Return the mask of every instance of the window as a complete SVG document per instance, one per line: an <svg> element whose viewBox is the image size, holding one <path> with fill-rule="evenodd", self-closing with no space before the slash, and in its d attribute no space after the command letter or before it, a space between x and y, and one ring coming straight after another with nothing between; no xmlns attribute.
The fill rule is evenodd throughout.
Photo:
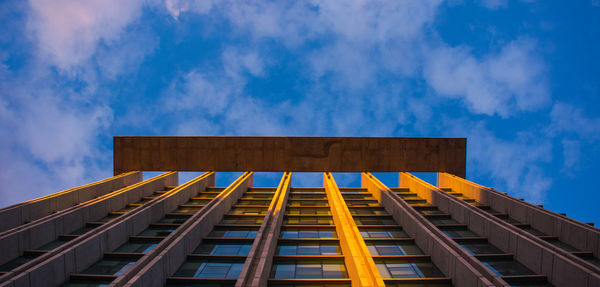
<svg viewBox="0 0 600 287"><path fill-rule="evenodd" d="M380 218L374 217L355 217L354 220L357 225L396 225L396 222L390 217L384 217Z"/></svg>
<svg viewBox="0 0 600 287"><path fill-rule="evenodd" d="M228 216L230 217L225 217L221 222L221 224L231 224L250 225L254 225L261 224L265 218L261 216L255 217L253 216L249 217L244 217Z"/></svg>
<svg viewBox="0 0 600 287"><path fill-rule="evenodd" d="M277 263L273 265L271 277L278 279L309 279L314 278L319 279L342 278L348 278L344 263L308 261L306 262L287 262Z"/></svg>
<svg viewBox="0 0 600 287"><path fill-rule="evenodd" d="M496 254L505 253L500 250L494 246L488 243L465 243L461 244L461 246L470 253L473 254Z"/></svg>
<svg viewBox="0 0 600 287"><path fill-rule="evenodd" d="M486 261L488 262L481 262L488 267L494 272L500 276L528 275L533 275L534 273L526 267L518 262L514 261Z"/></svg>
<svg viewBox="0 0 600 287"><path fill-rule="evenodd" d="M429 262L409 263L402 262L384 261L376 261L376 265L380 273L383 278L417 278L440 277L444 276L433 264Z"/></svg>
<svg viewBox="0 0 600 287"><path fill-rule="evenodd" d="M283 230L281 237L282 238L298 239L298 238L302 239L303 238L336 238L337 236L336 232L332 230Z"/></svg>
<svg viewBox="0 0 600 287"><path fill-rule="evenodd" d="M246 229L242 230L213 230L208 236L208 237L229 238L255 238L257 235L258 231L256 230L251 230Z"/></svg>
<svg viewBox="0 0 600 287"><path fill-rule="evenodd" d="M287 214L294 215L331 215L329 208L317 208L313 207L293 208L293 207L288 209Z"/></svg>
<svg viewBox="0 0 600 287"><path fill-rule="evenodd" d="M469 230L465 229L451 229L449 230L442 230L442 232L452 238L471 237L478 237L478 235Z"/></svg>
<svg viewBox="0 0 600 287"><path fill-rule="evenodd" d="M329 206L327 201L325 200L296 200L290 199L288 202L288 206L292 207L295 206L314 206L327 207Z"/></svg>
<svg viewBox="0 0 600 287"><path fill-rule="evenodd" d="M238 215L265 215L267 212L267 207L262 208L258 207L234 207L230 210L229 214Z"/></svg>
<svg viewBox="0 0 600 287"><path fill-rule="evenodd" d="M244 264L243 262L218 262L196 261L186 261L175 274L176 277L210 278L237 278L241 271Z"/></svg>
<svg viewBox="0 0 600 287"><path fill-rule="evenodd" d="M157 244L158 243L153 243L147 242L149 243L141 242L129 242L122 245L114 251L116 252L131 253L146 253L153 249Z"/></svg>
<svg viewBox="0 0 600 287"><path fill-rule="evenodd" d="M278 255L296 255L300 256L317 255L328 255L330 256L341 255L341 250L339 245L330 244L310 243L301 243L297 244L283 244L278 247Z"/></svg>
<svg viewBox="0 0 600 287"><path fill-rule="evenodd" d="M350 213L353 215L387 215L388 213L382 208L350 208Z"/></svg>
<svg viewBox="0 0 600 287"><path fill-rule="evenodd" d="M224 255L248 255L249 252L252 246L251 244L202 244L193 252L196 254Z"/></svg>
<svg viewBox="0 0 600 287"><path fill-rule="evenodd" d="M429 221L435 225L456 224L460 224L459 222L451 218L430 218Z"/></svg>
<svg viewBox="0 0 600 287"><path fill-rule="evenodd" d="M333 221L331 217L312 217L308 216L306 217L302 217L288 216L284 224L297 225L332 225Z"/></svg>
<svg viewBox="0 0 600 287"><path fill-rule="evenodd" d="M111 275L117 275L117 276L122 274L132 266L135 264L135 260L123 259L102 259L93 265L83 272L83 274L88 274Z"/></svg>
<svg viewBox="0 0 600 287"><path fill-rule="evenodd" d="M409 236L403 231L399 229L382 230L380 229L361 229L360 232L363 238L405 238Z"/></svg>
<svg viewBox="0 0 600 287"><path fill-rule="evenodd" d="M171 232L175 230L176 229L171 228L165 229L158 228L154 228L150 227L152 228L148 228L138 234L137 236L142 236L159 237L163 237L168 236Z"/></svg>
<svg viewBox="0 0 600 287"><path fill-rule="evenodd" d="M372 256L382 256L403 255L418 255L423 253L417 245L410 243L399 243L393 242L391 243L382 243L372 244L368 243L367 246Z"/></svg>
<svg viewBox="0 0 600 287"><path fill-rule="evenodd" d="M326 200L327 198L325 194L324 193L322 194L317 193L313 194L296 194L292 193L290 198L293 199L315 199Z"/></svg>

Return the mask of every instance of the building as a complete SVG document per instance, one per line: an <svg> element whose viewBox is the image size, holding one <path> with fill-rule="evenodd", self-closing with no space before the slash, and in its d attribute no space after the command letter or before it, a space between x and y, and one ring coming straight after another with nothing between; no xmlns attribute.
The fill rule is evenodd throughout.
<svg viewBox="0 0 600 287"><path fill-rule="evenodd" d="M115 137L114 142L114 177L1 209L0 214L0 286L261 286L600 286L600 229L464 179L466 168L466 138L361 138L197 137ZM292 184L294 172L323 172L323 186L300 188ZM278 186L253 187L253 171L284 172ZM331 172L361 172L362 188L351 188L338 186ZM215 187L215 171L245 171L241 176L225 187ZM399 186L386 186L370 172L399 172ZM438 172L437 187L425 182L408 172ZM179 186L177 171L208 171ZM141 171L166 171L143 181Z"/></svg>

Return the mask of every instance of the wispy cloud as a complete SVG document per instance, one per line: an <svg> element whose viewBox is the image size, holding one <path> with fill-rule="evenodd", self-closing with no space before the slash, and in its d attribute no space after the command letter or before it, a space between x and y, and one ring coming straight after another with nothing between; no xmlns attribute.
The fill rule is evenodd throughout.
<svg viewBox="0 0 600 287"><path fill-rule="evenodd" d="M535 42L526 39L522 39L510 43L505 46L497 53L478 58L472 55L467 47L437 47L432 49L430 55L426 57L425 78L435 91L444 96L462 99L472 112L491 115L496 114L503 116L508 116L522 110L529 111L541 109L549 104L550 96L543 60L535 55L536 47Z"/></svg>
<svg viewBox="0 0 600 287"><path fill-rule="evenodd" d="M486 126L485 122L471 122L463 120L457 121L446 119L446 125L448 129L448 135L459 136L466 136L468 140L468 173L477 177L488 176L493 179L493 187L504 192L508 192L514 196L524 197L531 202L541 203L546 199L546 193L552 184L552 179L544 170L545 165L552 160L552 144L550 140L546 140L534 132L528 131L517 132L515 138L509 139L502 139L498 137Z"/></svg>
<svg viewBox="0 0 600 287"><path fill-rule="evenodd" d="M56 1L44 0L33 0L29 2L30 8L28 15L27 25L36 44L39 58L44 60L60 69L67 70L83 63L93 55L101 41L108 44L117 39L125 27L140 16L142 5L142 0L122 1L113 0L103 1L92 1L60 0Z"/></svg>

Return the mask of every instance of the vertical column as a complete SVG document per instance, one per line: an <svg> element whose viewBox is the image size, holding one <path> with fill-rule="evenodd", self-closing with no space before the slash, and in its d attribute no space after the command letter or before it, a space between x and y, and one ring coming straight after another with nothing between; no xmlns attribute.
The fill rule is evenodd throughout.
<svg viewBox="0 0 600 287"><path fill-rule="evenodd" d="M247 222L256 221L253 215L238 219L239 215L226 215L233 205L252 184L253 172L246 172L226 188L216 195L214 199L201 208L202 212L192 212L191 216L183 219L182 224L164 239L150 252L129 269L121 274L112 282L111 286L163 286L167 282L175 284L191 282L193 284L197 283L195 278L204 278L200 276L188 276L192 274L205 272L204 276L214 273L222 275L224 267L228 269L224 272L226 276L219 276L213 278L227 279L231 283L231 279L236 278L243 264L243 258L239 256L224 256L225 261L229 262L228 265L213 264L211 255L192 254L203 240L222 219L221 224L231 229L230 225L243 225ZM168 278L173 274L181 274L182 280ZM206 260L210 262L209 266L202 265ZM196 269L199 267L209 267L205 270ZM235 250L240 251L241 245ZM247 223L254 226L255 224ZM250 245L240 244L246 246Z"/></svg>
<svg viewBox="0 0 600 287"><path fill-rule="evenodd" d="M384 282L378 271L366 245L342 197L335 181L330 173L324 173L324 185L336 227L340 240L340 244L344 253L345 260L353 286L385 286Z"/></svg>
<svg viewBox="0 0 600 287"><path fill-rule="evenodd" d="M236 287L247 286L266 286L270 273L273 261L273 257L276 251L280 231L283 220L290 188L291 188L291 172L285 172L279 184L257 236L249 253L241 273L240 277L236 283Z"/></svg>

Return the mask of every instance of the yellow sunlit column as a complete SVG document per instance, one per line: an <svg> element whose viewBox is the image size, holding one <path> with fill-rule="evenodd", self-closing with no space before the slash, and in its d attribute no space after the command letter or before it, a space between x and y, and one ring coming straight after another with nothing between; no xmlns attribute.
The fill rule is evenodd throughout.
<svg viewBox="0 0 600 287"><path fill-rule="evenodd" d="M352 282L352 286L386 286L381 276L359 231L331 173L324 173L324 185L340 242L349 276Z"/></svg>

